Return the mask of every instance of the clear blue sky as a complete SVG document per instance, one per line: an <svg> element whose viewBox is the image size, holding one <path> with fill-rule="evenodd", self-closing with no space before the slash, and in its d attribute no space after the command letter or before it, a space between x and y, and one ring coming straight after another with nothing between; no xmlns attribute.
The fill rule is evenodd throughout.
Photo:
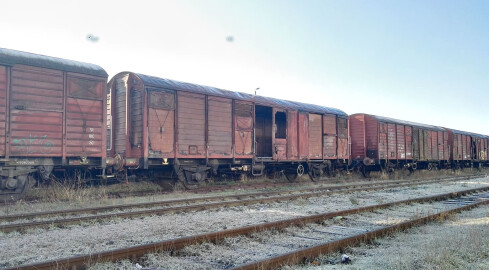
<svg viewBox="0 0 489 270"><path fill-rule="evenodd" d="M249 0L103 1L45 1L3 0L0 21L0 47L15 49L99 64L106 69L110 76L125 70L250 93L260 86L258 94L339 108L350 114L362 112L429 124L449 127L489 135L489 6L489 1L262 1ZM98 43L87 40L88 33L99 37ZM235 38L231 43L225 39L229 36Z"/></svg>

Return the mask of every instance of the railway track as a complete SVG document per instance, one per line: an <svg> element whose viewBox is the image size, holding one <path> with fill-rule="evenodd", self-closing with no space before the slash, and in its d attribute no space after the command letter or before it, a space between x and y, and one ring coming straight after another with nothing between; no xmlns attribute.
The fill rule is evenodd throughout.
<svg viewBox="0 0 489 270"><path fill-rule="evenodd" d="M440 179L442 180L422 181L414 181L410 180L385 182L380 182L361 184L354 184L339 186L331 186L307 188L295 190L249 193L236 195L218 196L195 198L139 203L100 207L31 213L15 214L0 216L0 232L8 233L13 231L24 232L29 229L58 226L59 227L83 223L83 222L107 220L117 218L129 218L152 215L159 215L182 212L200 211L224 207L230 207L299 199L304 199L344 192L371 191L389 188L393 188L435 183L454 180Z"/></svg>
<svg viewBox="0 0 489 270"><path fill-rule="evenodd" d="M55 267L59 269L83 269L97 262L114 261L130 259L135 263L143 256L149 253L160 252L165 259L164 264L175 263L179 260L183 260L186 265L191 261L196 266L208 269L217 268L248 269L273 269L284 265L300 263L306 258L310 258L338 250L347 246L416 226L434 220L442 219L448 215L482 205L489 204L489 187L462 191L369 206L290 219L250 226L179 238L160 242L63 259L15 267L10 269L51 269ZM223 250L228 250L235 256L227 261L223 259ZM206 252L198 253L199 245L205 245ZM221 254L216 258L211 258L212 254ZM181 251L184 247L192 251ZM251 246L251 251L245 246Z"/></svg>
<svg viewBox="0 0 489 270"><path fill-rule="evenodd" d="M217 184L209 185L205 185L192 190L186 190L187 193L199 194L215 192L224 192L239 189L243 190L278 189L286 187L309 186L316 186L324 184L331 184L331 179L328 179L315 182L264 182L240 183L235 183L231 185L223 185ZM162 190L152 191L134 191L134 190L125 192L119 191L110 191L104 194L109 199L116 198L139 197L146 196L154 196L158 195L169 194L173 192L173 190L167 191L169 190L162 189ZM46 201L40 196L29 196L29 195L22 199L22 202L33 203ZM448 179L459 179L483 177L486 175L484 174L473 174L475 175L446 177ZM15 202L7 202L0 202L0 206L15 204ZM440 178L428 178L423 181L429 181L438 179ZM409 180L413 182L417 180ZM68 200L60 200L64 202Z"/></svg>

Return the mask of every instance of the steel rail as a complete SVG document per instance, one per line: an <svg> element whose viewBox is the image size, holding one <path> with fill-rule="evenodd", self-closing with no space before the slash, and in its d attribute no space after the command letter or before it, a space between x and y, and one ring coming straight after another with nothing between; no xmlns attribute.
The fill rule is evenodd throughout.
<svg viewBox="0 0 489 270"><path fill-rule="evenodd" d="M477 206L489 204L489 200L483 200L472 204L466 205L427 216L393 225L341 239L329 242L311 247L298 250L274 257L243 265L231 268L231 270L253 270L258 269L262 270L275 269L287 265L298 264L317 257L323 254L326 254L342 250L346 247L356 245L381 237L409 229L415 226L421 225L429 222L435 220L445 219L445 217L462 211L469 210Z"/></svg>
<svg viewBox="0 0 489 270"><path fill-rule="evenodd" d="M125 204L84 208L73 209L53 211L37 212L14 214L0 216L0 221L10 221L22 219L32 219L53 216L64 216L76 214L94 214L101 212L115 210L124 210L136 208L146 208L158 206L169 206L177 204L203 202L215 200L229 200L233 199L240 200L247 197L269 197L273 195L277 195L290 194L300 192L313 192L332 191L369 186L399 185L404 183L419 184L421 180L415 182L408 180L399 180L395 181L387 182L360 183L337 186L331 186L307 188L301 189L282 191L278 191L260 192L239 194L220 196L214 196L194 198L178 199L172 200L148 202ZM451 180L439 179L441 180L422 181L422 184L428 184L441 181L450 181Z"/></svg>
<svg viewBox="0 0 489 270"><path fill-rule="evenodd" d="M257 232L274 229L282 229L288 227L323 221L323 220L339 216L344 216L364 212L372 211L377 209L391 207L396 205L422 202L437 201L458 197L477 192L488 191L489 187L479 188L425 197L404 200L388 203L338 211L309 216L296 218L273 222L255 225L191 236L168 240L155 243L140 245L128 248L119 249L96 253L88 255L73 257L26 265L17 266L9 269L29 270L54 269L83 269L92 264L99 262L116 261L129 258L134 261L146 254L154 252L171 251L180 249L186 246L207 242L211 242L216 243L225 238L243 235L248 235ZM362 235L377 235L373 231ZM265 263L261 266L267 266L269 263ZM390 231L395 231L395 229L390 229ZM337 246L345 246L343 245L337 244ZM254 268L245 268L248 269L256 269ZM292 257L297 255L291 255Z"/></svg>
<svg viewBox="0 0 489 270"><path fill-rule="evenodd" d="M106 214L91 216L69 218L39 221L23 223L19 223L0 225L0 232L8 233L14 231L23 232L29 229L56 226L58 227L78 224L89 221L104 220L118 218L125 218L142 216L155 215L195 211L201 211L223 207L230 207L274 202L308 198L328 195L345 192L370 191L396 187L410 186L418 184L408 181L402 185L398 182L387 185L376 186L377 182L373 187L346 188L342 186L333 191L331 187L321 189L325 191L297 194L285 196L270 196L262 198L238 199L231 201L202 204L186 206L181 206L159 209L152 209L129 212ZM180 203L186 203L190 201L183 199L177 201ZM286 193L292 193L298 191L289 191ZM263 193L263 195L269 195L269 193ZM120 209L120 207L116 207L113 209ZM223 197L215 197L220 199ZM202 200L200 198L196 200Z"/></svg>

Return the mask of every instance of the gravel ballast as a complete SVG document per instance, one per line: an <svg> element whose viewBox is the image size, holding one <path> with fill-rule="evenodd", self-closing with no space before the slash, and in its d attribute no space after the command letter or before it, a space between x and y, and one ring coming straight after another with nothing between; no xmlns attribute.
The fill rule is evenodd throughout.
<svg viewBox="0 0 489 270"><path fill-rule="evenodd" d="M489 185L489 177L459 181L455 183L436 184L371 192L360 192L349 194L341 194L305 199L299 199L294 201L237 207L198 212L146 217L131 219L118 219L100 223L90 223L62 228L54 228L47 230L30 230L26 234L12 233L0 235L0 267L6 267L46 260L88 254L108 250L170 239L185 236L239 227L266 222L276 221L299 216L322 213L425 196L469 189Z"/></svg>

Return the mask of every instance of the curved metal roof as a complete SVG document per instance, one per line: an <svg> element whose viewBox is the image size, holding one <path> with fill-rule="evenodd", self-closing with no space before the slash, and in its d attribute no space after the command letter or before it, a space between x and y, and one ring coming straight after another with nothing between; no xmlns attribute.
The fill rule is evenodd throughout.
<svg viewBox="0 0 489 270"><path fill-rule="evenodd" d="M440 127L436 126L419 123L402 120L395 119L387 117L380 116L374 115L370 115L380 121L387 122L389 122L399 124L412 126L420 128L428 129L436 131L444 131L444 129Z"/></svg>
<svg viewBox="0 0 489 270"><path fill-rule="evenodd" d="M453 129L449 128L444 128L451 131L456 134L467 135L469 136L482 138L489 139L489 136L475 133L463 131Z"/></svg>
<svg viewBox="0 0 489 270"><path fill-rule="evenodd" d="M333 114L346 117L348 116L346 113L338 109L316 105L284 100L238 92L230 91L212 87L183 82L135 73L143 82L147 86L168 89L170 90L185 91L208 95L218 96L228 98L253 102L262 105L267 105L282 108L287 108L295 110L323 114Z"/></svg>
<svg viewBox="0 0 489 270"><path fill-rule="evenodd" d="M72 72L90 75L107 78L108 76L107 72L101 67L97 65L81 62L59 58L24 52L10 49L0 48L0 64L11 65L19 64L39 67Z"/></svg>

